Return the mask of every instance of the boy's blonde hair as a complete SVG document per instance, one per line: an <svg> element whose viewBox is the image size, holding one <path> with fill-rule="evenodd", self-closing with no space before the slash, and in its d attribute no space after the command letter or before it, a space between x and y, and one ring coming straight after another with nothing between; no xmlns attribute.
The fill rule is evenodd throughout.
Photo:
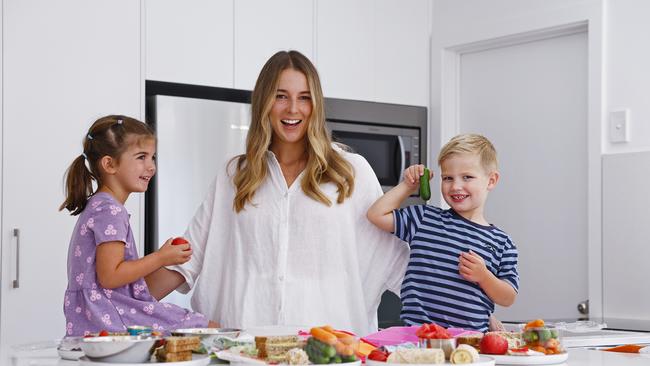
<svg viewBox="0 0 650 366"><path fill-rule="evenodd" d="M492 143L484 136L477 134L462 134L454 137L447 143L443 147L440 152L438 158L438 165L441 166L442 162L449 158L452 154L475 154L479 156L481 165L486 172L490 173L497 170L497 153Z"/></svg>

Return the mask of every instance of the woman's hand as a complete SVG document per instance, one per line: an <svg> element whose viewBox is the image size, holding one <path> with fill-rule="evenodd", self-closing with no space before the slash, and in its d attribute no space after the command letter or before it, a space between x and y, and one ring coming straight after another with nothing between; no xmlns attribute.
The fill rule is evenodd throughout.
<svg viewBox="0 0 650 366"><path fill-rule="evenodd" d="M182 264L185 263L191 259L192 251L190 243L172 245L173 238L169 238L164 244L158 251L157 254L158 254L163 266Z"/></svg>
<svg viewBox="0 0 650 366"><path fill-rule="evenodd" d="M404 170L403 177L403 183L412 191L419 190L419 182L420 178L424 173L425 166L421 164L416 164L418 165L413 165ZM433 177L433 173L434 172L430 171L429 181Z"/></svg>

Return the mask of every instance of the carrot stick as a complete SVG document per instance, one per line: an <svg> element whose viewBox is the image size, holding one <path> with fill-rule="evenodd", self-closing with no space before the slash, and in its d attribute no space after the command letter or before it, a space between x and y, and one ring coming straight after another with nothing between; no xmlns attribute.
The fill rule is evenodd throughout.
<svg viewBox="0 0 650 366"><path fill-rule="evenodd" d="M641 348L645 348L642 346L629 344L627 345L623 345L615 347L604 349L602 350L605 351L613 352L632 353L638 353Z"/></svg>
<svg viewBox="0 0 650 366"><path fill-rule="evenodd" d="M316 327L312 327L314 328L311 328L310 333L313 337L322 342L331 345L335 345L338 341L335 335L321 328Z"/></svg>

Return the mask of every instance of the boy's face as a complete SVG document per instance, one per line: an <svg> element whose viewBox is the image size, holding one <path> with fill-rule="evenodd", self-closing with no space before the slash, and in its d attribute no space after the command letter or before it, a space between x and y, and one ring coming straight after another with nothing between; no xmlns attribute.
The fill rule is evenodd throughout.
<svg viewBox="0 0 650 366"><path fill-rule="evenodd" d="M441 164L441 191L444 199L451 208L466 219L478 222L484 222L483 211L484 206L487 199L488 192L494 188L499 178L498 172L487 172L481 165L479 156L475 154L466 153L468 154L453 154L446 159Z"/></svg>

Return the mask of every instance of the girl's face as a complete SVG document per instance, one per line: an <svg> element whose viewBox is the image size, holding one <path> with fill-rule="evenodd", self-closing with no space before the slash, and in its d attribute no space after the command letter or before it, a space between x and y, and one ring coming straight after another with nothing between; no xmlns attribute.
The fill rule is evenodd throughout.
<svg viewBox="0 0 650 366"><path fill-rule="evenodd" d="M156 149L156 144L154 138L146 138L136 143L132 143L121 156L116 170L115 177L120 186L125 193L140 192L145 192L151 179L154 175L156 171L155 157Z"/></svg>
<svg viewBox="0 0 650 366"><path fill-rule="evenodd" d="M441 192L446 203L460 215L469 220L483 224L485 224L485 220L483 216L483 210L489 191L493 189L498 179L498 172L487 173L481 165L479 156L475 154L453 154L446 159L441 164Z"/></svg>
<svg viewBox="0 0 650 366"><path fill-rule="evenodd" d="M272 144L276 145L303 143L312 111L312 102L311 93L305 75L299 71L292 69L285 69L280 75L278 88L276 91L275 100L271 110L269 116L273 131Z"/></svg>

